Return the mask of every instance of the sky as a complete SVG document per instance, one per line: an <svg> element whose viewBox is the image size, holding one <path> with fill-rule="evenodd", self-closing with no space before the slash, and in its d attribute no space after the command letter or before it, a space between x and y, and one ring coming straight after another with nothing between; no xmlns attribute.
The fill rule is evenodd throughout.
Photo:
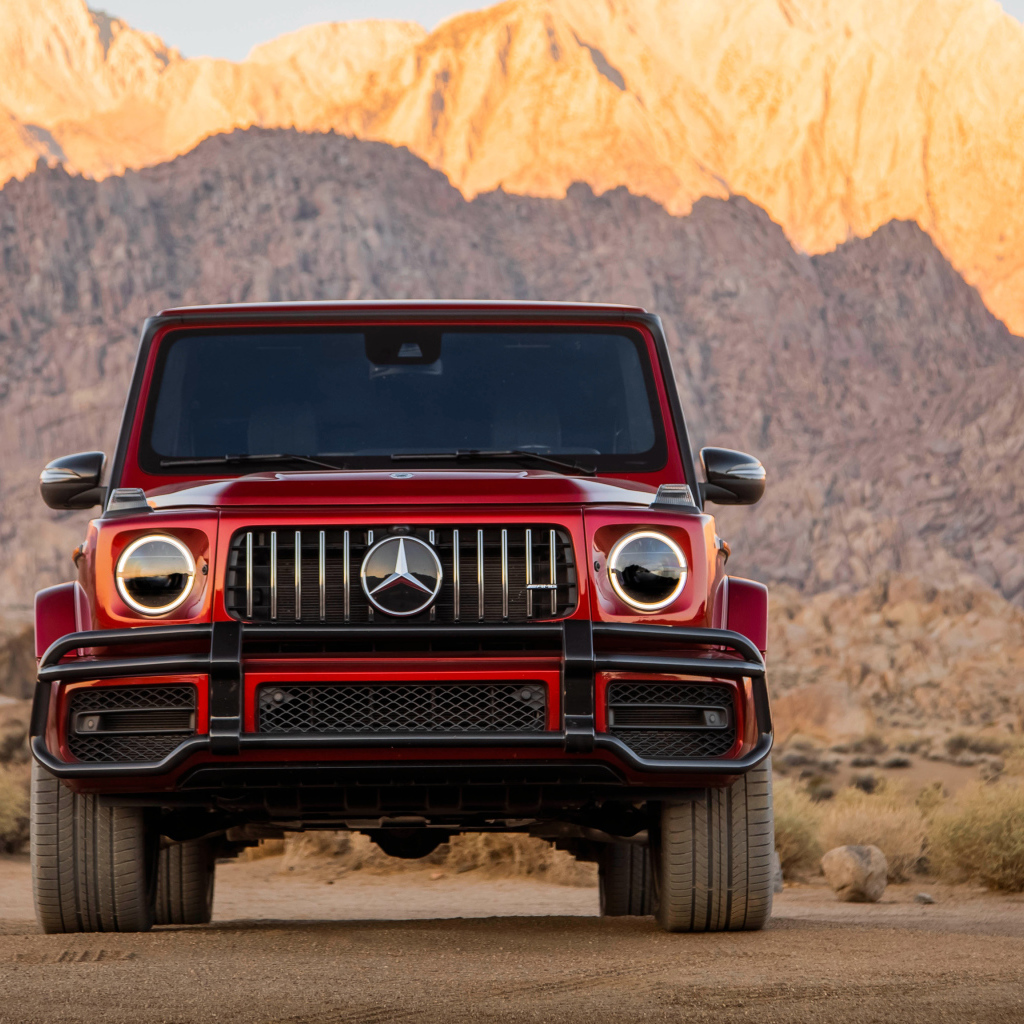
<svg viewBox="0 0 1024 1024"><path fill-rule="evenodd" d="M487 0L330 0L160 0L89 0L91 6L123 19L137 29L153 32L188 57L212 56L241 61L256 44L316 22L353 20L368 18L389 18L417 21L429 30L448 17L465 10L491 6ZM1005 10L1024 22L1024 0L1000 0Z"/></svg>
<svg viewBox="0 0 1024 1024"><path fill-rule="evenodd" d="M453 14L492 5L485 0L339 0L177 0L89 0L89 6L124 20L134 28L155 33L187 57L209 56L243 60L253 46L313 23L378 18L417 21L429 29Z"/></svg>

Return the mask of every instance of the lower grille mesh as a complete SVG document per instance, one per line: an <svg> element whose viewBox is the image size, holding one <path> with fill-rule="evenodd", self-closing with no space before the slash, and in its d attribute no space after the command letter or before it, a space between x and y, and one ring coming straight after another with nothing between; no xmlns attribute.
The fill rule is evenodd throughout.
<svg viewBox="0 0 1024 1024"><path fill-rule="evenodd" d="M386 733L536 733L545 731L547 714L547 687L541 682L482 682L381 684L355 683L321 685L311 684L270 684L260 687L258 697L259 731L263 733Z"/></svg>
<svg viewBox="0 0 1024 1024"><path fill-rule="evenodd" d="M153 685L149 686L116 686L81 689L72 693L68 707L68 747L73 756L84 762L140 762L157 761L168 755L185 739L194 734L191 728L172 733L84 735L76 733L71 725L79 713L132 710L179 709L194 712L196 705L196 689L190 685Z"/></svg>
<svg viewBox="0 0 1024 1024"><path fill-rule="evenodd" d="M609 726L609 732L621 740L639 757L653 759L710 758L724 756L735 745L737 734L732 688L718 684L663 683L640 681L611 682L606 691L606 701L611 717L632 727ZM686 709L693 709L693 717L703 719L703 708L724 709L729 724L724 728L688 727ZM645 721L651 724L646 727L634 727ZM677 723L677 728L657 727Z"/></svg>
<svg viewBox="0 0 1024 1024"><path fill-rule="evenodd" d="M734 730L725 730L716 732L700 731L633 729L622 729L613 731L638 757L656 759L718 757L728 753L735 741Z"/></svg>

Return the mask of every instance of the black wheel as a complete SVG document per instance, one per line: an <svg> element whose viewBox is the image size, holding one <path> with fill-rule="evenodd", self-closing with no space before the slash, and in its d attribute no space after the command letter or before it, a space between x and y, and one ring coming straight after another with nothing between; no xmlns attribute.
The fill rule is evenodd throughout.
<svg viewBox="0 0 1024 1024"><path fill-rule="evenodd" d="M603 845L599 859L599 878L601 916L643 916L653 913L651 860L648 846L631 843L609 843Z"/></svg>
<svg viewBox="0 0 1024 1024"><path fill-rule="evenodd" d="M34 903L39 924L46 933L113 931L130 932L146 931L153 925L152 892L155 864L154 836L141 809L100 806L97 796L75 794L39 765L32 765L31 824L31 861Z"/></svg>
<svg viewBox="0 0 1024 1024"><path fill-rule="evenodd" d="M728 787L706 790L702 800L663 806L656 860L657 919L667 931L691 931L754 930L762 928L771 915L773 884L771 860L774 849L774 834L770 759Z"/></svg>
<svg viewBox="0 0 1024 1024"><path fill-rule="evenodd" d="M170 924L206 924L212 919L215 866L214 846L207 838L165 846L159 851L155 906L155 923L159 925Z"/></svg>

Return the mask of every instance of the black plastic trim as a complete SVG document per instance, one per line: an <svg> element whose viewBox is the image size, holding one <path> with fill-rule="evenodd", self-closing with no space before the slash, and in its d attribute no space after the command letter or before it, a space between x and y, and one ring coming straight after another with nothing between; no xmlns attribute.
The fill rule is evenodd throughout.
<svg viewBox="0 0 1024 1024"><path fill-rule="evenodd" d="M565 750L575 753L585 753L593 750L596 730L595 713L595 662L593 638L593 623L589 620L569 620L564 623L563 632L562 697L563 726L565 734Z"/></svg>
<svg viewBox="0 0 1024 1024"><path fill-rule="evenodd" d="M230 755L239 753L244 711L244 697L242 659L243 627L236 621L214 623L208 667L210 749L214 754Z"/></svg>
<svg viewBox="0 0 1024 1024"><path fill-rule="evenodd" d="M362 640L383 639L389 637L407 639L452 638L500 639L555 638L561 639L563 622L543 623L533 625L419 625L355 626L338 625L330 626L311 626L243 625L245 641L279 642L313 640L336 640L343 639Z"/></svg>
<svg viewBox="0 0 1024 1024"><path fill-rule="evenodd" d="M685 481L690 487L698 509L703 510L704 503L696 471L696 465L679 396L666 337L661 318L652 314L646 314L645 324L654 338L661 372L668 397L684 471Z"/></svg>
<svg viewBox="0 0 1024 1024"><path fill-rule="evenodd" d="M60 778L162 776L199 751L229 757L248 750L348 748L510 748L580 752L606 749L637 771L675 774L696 771L711 775L738 775L759 764L771 750L773 736L763 657L745 636L728 630L599 623L575 619L560 624L514 627L247 627L235 622L204 626L161 626L75 633L58 639L42 656L32 715L32 752L38 762ZM241 660L246 640L396 636L429 637L442 633L507 638L542 635L563 637L563 671L564 729L542 734L424 734L279 736L241 733ZM49 752L44 738L53 680L171 674L208 672L211 679L211 725L216 717L223 727L208 735L192 737L159 762L120 764L64 763ZM759 736L752 750L742 758L642 760L616 736L594 733L594 671L601 670L692 674L710 678L751 678ZM209 639L209 654L155 655L132 658L89 658L62 664L62 656L76 649L165 642L192 642ZM595 652L593 638L671 641L684 647L709 646L741 655L692 657Z"/></svg>

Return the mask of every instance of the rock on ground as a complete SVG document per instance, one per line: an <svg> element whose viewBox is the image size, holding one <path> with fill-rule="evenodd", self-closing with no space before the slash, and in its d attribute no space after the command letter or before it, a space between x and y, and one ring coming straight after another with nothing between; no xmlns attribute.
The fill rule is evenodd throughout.
<svg viewBox="0 0 1024 1024"><path fill-rule="evenodd" d="M887 884L888 864L882 851L877 846L848 845L831 849L822 857L822 867L826 878L840 900L851 902L877 902L884 892Z"/></svg>

